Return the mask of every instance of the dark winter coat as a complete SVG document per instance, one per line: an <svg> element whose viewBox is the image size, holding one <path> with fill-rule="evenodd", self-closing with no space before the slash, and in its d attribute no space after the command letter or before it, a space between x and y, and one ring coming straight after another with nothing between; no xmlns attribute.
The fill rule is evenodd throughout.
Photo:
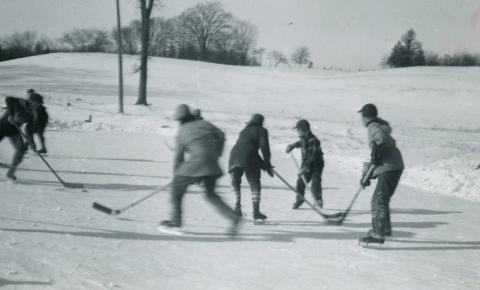
<svg viewBox="0 0 480 290"><path fill-rule="evenodd" d="M0 119L0 136L11 136L20 134L15 126L8 120L10 119L14 120L18 126L20 126L25 123L27 123L26 127L27 137L28 139L32 140L32 131L33 117L29 105L27 101L23 99L12 97L6 97L5 102L7 106L7 110Z"/></svg>
<svg viewBox="0 0 480 290"><path fill-rule="evenodd" d="M239 137L230 154L228 170L231 171L237 167L246 169L247 167L254 168L265 168L265 166L270 166L270 159L271 155L269 143L268 132L261 124L251 122L240 132ZM259 148L262 153L263 161L259 154Z"/></svg>
<svg viewBox="0 0 480 290"><path fill-rule="evenodd" d="M307 172L311 172L321 170L323 170L324 164L323 153L321 148L321 144L318 138L310 131L306 137L301 137L300 140L290 145L293 148L301 148L302 162L301 166L307 170Z"/></svg>
<svg viewBox="0 0 480 290"><path fill-rule="evenodd" d="M34 133L38 133L43 134L48 123L49 116L45 108L42 104L37 110L33 112L33 123L32 128Z"/></svg>
<svg viewBox="0 0 480 290"><path fill-rule="evenodd" d="M391 135L392 130L388 122L379 118L373 118L367 122L368 140L371 151L372 162L376 164L377 166L373 173L373 177L386 172L393 171L403 170L404 166L403 159L400 151L396 146L396 141Z"/></svg>
<svg viewBox="0 0 480 290"><path fill-rule="evenodd" d="M221 176L223 173L219 165L218 160L223 151L225 137L223 132L208 121L200 120L193 120L184 123L180 126L176 140L174 160L174 175L193 177L216 176Z"/></svg>

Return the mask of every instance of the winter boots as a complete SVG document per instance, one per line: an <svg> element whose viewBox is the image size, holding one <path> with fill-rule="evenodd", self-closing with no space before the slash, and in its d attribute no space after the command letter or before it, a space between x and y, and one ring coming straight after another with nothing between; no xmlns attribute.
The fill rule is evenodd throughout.
<svg viewBox="0 0 480 290"><path fill-rule="evenodd" d="M384 244L385 240L383 237L379 237L367 236L359 239L359 243L364 244Z"/></svg>
<svg viewBox="0 0 480 290"><path fill-rule="evenodd" d="M17 180L17 178L14 173L16 168L17 167L12 165L7 172L6 176L7 178L8 179L13 181Z"/></svg>
<svg viewBox="0 0 480 290"><path fill-rule="evenodd" d="M230 237L233 237L237 235L239 230L240 225L241 225L242 218L243 217L239 216L233 220L232 223L232 224L227 233Z"/></svg>
<svg viewBox="0 0 480 290"><path fill-rule="evenodd" d="M392 230L390 229L386 229L384 233L384 236L391 237L392 235ZM375 233L373 233L373 229L369 229L367 233L367 236L371 236Z"/></svg>
<svg viewBox="0 0 480 290"><path fill-rule="evenodd" d="M297 198L292 207L292 209L297 209L304 203L304 199L301 199Z"/></svg>
<svg viewBox="0 0 480 290"><path fill-rule="evenodd" d="M165 220L161 222L160 225L161 226L168 228L179 228L180 226L181 225L170 220Z"/></svg>
<svg viewBox="0 0 480 290"><path fill-rule="evenodd" d="M259 202L253 202L253 219L255 220L259 219L263 220L267 219L267 216L260 212L259 207Z"/></svg>

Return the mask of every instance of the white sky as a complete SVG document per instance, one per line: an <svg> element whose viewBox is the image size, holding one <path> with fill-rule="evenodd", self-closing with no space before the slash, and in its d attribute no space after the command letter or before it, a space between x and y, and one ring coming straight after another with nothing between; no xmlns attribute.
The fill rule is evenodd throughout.
<svg viewBox="0 0 480 290"><path fill-rule="evenodd" d="M251 21L259 27L258 46L269 49L277 49L288 55L298 46L306 45L310 48L313 60L317 66L333 66L353 68L371 68L377 66L384 55L388 55L394 44L407 29L414 28L425 50L442 54L463 51L480 53L480 1L466 0L324 0L218 0L224 4L226 10L232 13L238 18ZM0 37L15 31L33 29L52 37L56 37L73 28L94 27L112 28L116 25L115 0L0 0ZM195 0L162 0L163 7L155 7L154 16L172 17L179 14L185 9L203 1ZM120 0L123 25L140 16L136 0Z"/></svg>

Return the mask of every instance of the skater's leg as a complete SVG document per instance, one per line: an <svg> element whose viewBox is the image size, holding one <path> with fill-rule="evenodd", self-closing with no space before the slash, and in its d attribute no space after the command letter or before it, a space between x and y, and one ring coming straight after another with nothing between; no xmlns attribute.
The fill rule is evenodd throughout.
<svg viewBox="0 0 480 290"><path fill-rule="evenodd" d="M388 175L387 184L388 188L387 192L389 193L388 196L386 204L386 212L385 231L385 235L387 236L391 236L392 234L391 220L390 209L390 201L398 185L400 178L402 174L402 171L395 171L393 172L389 172Z"/></svg>
<svg viewBox="0 0 480 290"><path fill-rule="evenodd" d="M7 173L7 177L11 179L16 179L15 174L14 174L18 165L22 162L24 156L26 151L27 150L26 145L21 136L21 135L18 134L16 135L9 136L10 141L14 148L14 154L11 166Z"/></svg>
<svg viewBox="0 0 480 290"><path fill-rule="evenodd" d="M37 135L40 142L40 149L37 151L40 153L47 153L45 142L44 132L42 131L39 132L35 134Z"/></svg>
<svg viewBox="0 0 480 290"><path fill-rule="evenodd" d="M305 199L301 197L304 197L306 185L301 177L298 177L296 184L296 190L299 195L300 193L300 196L296 195L296 200L292 207L293 209L297 209L303 204L304 200Z"/></svg>
<svg viewBox="0 0 480 290"><path fill-rule="evenodd" d="M318 207L323 207L322 186L322 174L323 168L316 170L312 173L311 190L314 199Z"/></svg>
<svg viewBox="0 0 480 290"><path fill-rule="evenodd" d="M259 167L249 167L246 171L246 176L249 183L252 195L253 218L256 219L265 219L268 217L267 216L260 212L261 190L261 172Z"/></svg>
<svg viewBox="0 0 480 290"><path fill-rule="evenodd" d="M397 186L402 172L400 171L393 171L391 172L387 172L379 175L376 187L373 195L371 204L372 210L372 221L373 237L384 237L386 230L388 230L390 218L389 215L389 203L392 196ZM391 231L391 227L389 230Z"/></svg>
<svg viewBox="0 0 480 290"><path fill-rule="evenodd" d="M173 226L177 227L181 227L182 223L182 204L183 196L188 186L192 182L192 178L188 177L175 175L172 181L171 190L171 198L172 208L171 219L170 221Z"/></svg>
<svg viewBox="0 0 480 290"><path fill-rule="evenodd" d="M203 179L206 192L206 196L208 201L213 204L218 211L225 217L232 220L235 220L239 218L238 216L233 209L226 204L215 192L215 186L217 177L215 176L207 176L203 178Z"/></svg>
<svg viewBox="0 0 480 290"><path fill-rule="evenodd" d="M230 171L232 188L235 193L236 197L235 211L238 215L242 216L241 205L241 180L244 172L244 168L236 167L238 168L234 168L231 172Z"/></svg>

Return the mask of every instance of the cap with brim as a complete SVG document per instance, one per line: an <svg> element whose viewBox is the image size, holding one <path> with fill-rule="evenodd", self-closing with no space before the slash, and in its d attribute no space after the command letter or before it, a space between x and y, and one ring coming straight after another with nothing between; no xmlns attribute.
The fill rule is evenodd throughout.
<svg viewBox="0 0 480 290"><path fill-rule="evenodd" d="M293 126L293 129L307 130L311 129L310 128L310 125L308 121L304 119L298 120L296 124L294 128Z"/></svg>
<svg viewBox="0 0 480 290"><path fill-rule="evenodd" d="M370 104L366 104L357 112L360 113L361 113L363 117L372 118L376 117L378 116L378 112L376 107L374 104L368 103Z"/></svg>

